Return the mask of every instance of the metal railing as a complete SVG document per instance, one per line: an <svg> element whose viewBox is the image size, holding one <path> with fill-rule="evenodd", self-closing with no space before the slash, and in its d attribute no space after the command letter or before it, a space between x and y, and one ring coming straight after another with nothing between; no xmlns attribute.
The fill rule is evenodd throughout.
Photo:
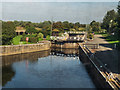
<svg viewBox="0 0 120 90"><path fill-rule="evenodd" d="M106 80L106 82L108 82L113 89L118 90L120 89L120 81L119 83L120 80L116 77L114 77L113 72L112 74L111 70L106 67L107 64L103 64L100 59L96 56L95 55L95 54L90 51L88 47L83 45L83 48L90 59L91 61L95 66L98 70L100 73L101 71L101 73Z"/></svg>

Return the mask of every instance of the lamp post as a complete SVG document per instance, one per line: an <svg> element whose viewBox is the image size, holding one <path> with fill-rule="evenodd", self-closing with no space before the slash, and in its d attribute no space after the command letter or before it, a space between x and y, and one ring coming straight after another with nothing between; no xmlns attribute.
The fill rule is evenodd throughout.
<svg viewBox="0 0 120 90"><path fill-rule="evenodd" d="M110 20L109 27L109 35L110 33L110 29L112 25L111 25L113 21L114 20Z"/></svg>

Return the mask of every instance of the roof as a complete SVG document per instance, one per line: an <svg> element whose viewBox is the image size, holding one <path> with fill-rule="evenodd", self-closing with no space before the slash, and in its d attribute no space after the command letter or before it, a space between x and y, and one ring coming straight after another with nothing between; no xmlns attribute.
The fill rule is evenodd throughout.
<svg viewBox="0 0 120 90"><path fill-rule="evenodd" d="M18 26L17 28L16 26L16 30L22 30L26 28Z"/></svg>
<svg viewBox="0 0 120 90"><path fill-rule="evenodd" d="M59 32L59 30L58 29L54 29L51 31L55 32Z"/></svg>
<svg viewBox="0 0 120 90"><path fill-rule="evenodd" d="M25 32L27 30L23 27L18 26L18 28L17 26L15 31L18 32Z"/></svg>
<svg viewBox="0 0 120 90"><path fill-rule="evenodd" d="M38 27L34 28L39 31L43 30L41 29L43 28L36 28Z"/></svg>

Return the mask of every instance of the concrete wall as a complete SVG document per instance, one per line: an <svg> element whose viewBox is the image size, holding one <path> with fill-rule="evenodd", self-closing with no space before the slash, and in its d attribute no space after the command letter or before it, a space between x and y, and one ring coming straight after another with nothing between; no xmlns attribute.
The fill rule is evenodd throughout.
<svg viewBox="0 0 120 90"><path fill-rule="evenodd" d="M92 62L92 61L85 52L83 48L80 46L79 49L79 56L80 60L85 66L88 72L88 73L92 79L94 84L96 85L96 88L111 88L111 86L107 83L105 78L104 78L100 72L103 72L98 69L99 67L96 66L94 62Z"/></svg>
<svg viewBox="0 0 120 90"><path fill-rule="evenodd" d="M46 42L44 42L36 44L32 44L18 45L12 45L4 46L0 46L0 51L1 49L0 56L9 55L18 54L32 52L41 51L45 50L49 50L51 45L52 44L48 41Z"/></svg>
<svg viewBox="0 0 120 90"><path fill-rule="evenodd" d="M66 42L68 43L53 43L51 47L56 48L66 48L64 49L71 48L75 48L73 49L78 48L79 48L79 47L78 43L70 43Z"/></svg>

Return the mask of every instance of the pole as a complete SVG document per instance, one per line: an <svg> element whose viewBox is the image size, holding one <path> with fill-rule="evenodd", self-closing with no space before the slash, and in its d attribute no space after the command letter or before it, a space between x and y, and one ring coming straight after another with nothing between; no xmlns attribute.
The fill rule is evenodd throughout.
<svg viewBox="0 0 120 90"><path fill-rule="evenodd" d="M52 30L53 22L53 18L52 16L51 25L51 29L50 36L52 36Z"/></svg>

